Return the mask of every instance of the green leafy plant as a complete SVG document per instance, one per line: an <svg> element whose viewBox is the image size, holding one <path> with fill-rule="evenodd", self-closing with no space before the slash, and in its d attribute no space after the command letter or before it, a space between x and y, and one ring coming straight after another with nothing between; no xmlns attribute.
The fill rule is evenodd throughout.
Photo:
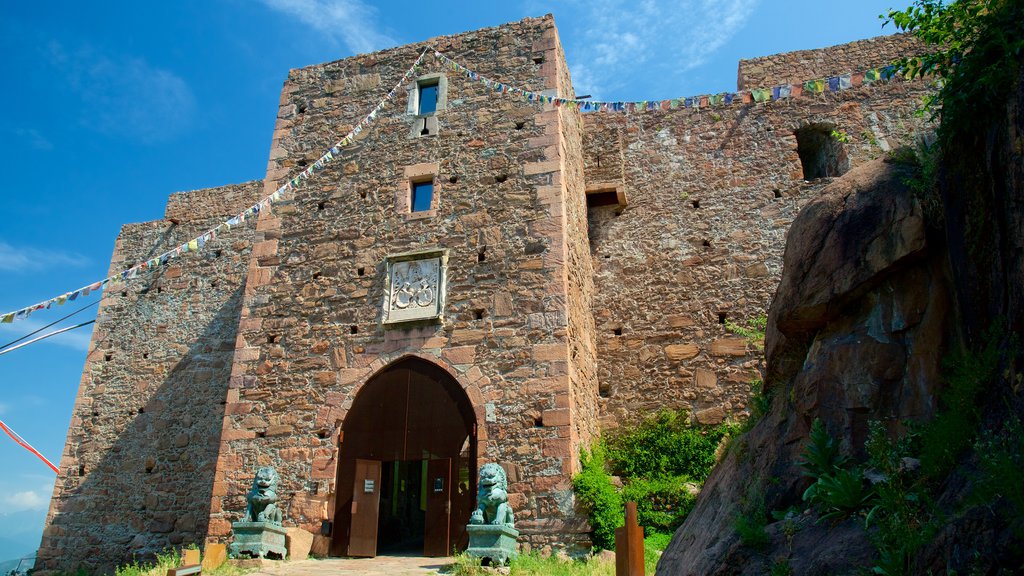
<svg viewBox="0 0 1024 576"><path fill-rule="evenodd" d="M834 439L829 435L820 419L815 419L812 425L808 444L801 456L802 460L799 464L804 470L805 475L816 479L832 473L837 469L845 465L849 459L840 453Z"/></svg>
<svg viewBox="0 0 1024 576"><path fill-rule="evenodd" d="M763 351L764 347L765 332L767 327L767 315L762 315L750 320L743 324L738 324L726 318L725 329L729 332L745 338L748 342L759 350Z"/></svg>
<svg viewBox="0 0 1024 576"><path fill-rule="evenodd" d="M632 479L626 484L622 492L622 500L637 502L638 521L644 528L658 532L670 532L680 525L693 507L696 497L687 487L688 478L684 476L675 477L668 476L651 479L644 478Z"/></svg>
<svg viewBox="0 0 1024 576"><path fill-rule="evenodd" d="M608 549L614 546L614 529L623 523L623 502L637 501L639 523L650 531L672 533L682 522L694 505L693 487L702 483L715 463L715 455L722 440L736 429L735 425L704 426L691 423L685 411L670 411L666 410L653 415L632 426L626 426L596 443L589 452L583 451L581 471L573 480L577 500L588 513L593 532L592 537L595 547ZM612 483L612 473L621 478L623 487L621 491Z"/></svg>
<svg viewBox="0 0 1024 576"><path fill-rule="evenodd" d="M951 469L959 455L970 446L977 434L977 427L981 417L981 410L978 398L985 384L989 383L997 374L1001 329L992 330L986 337L986 345L977 353L963 351L952 354L943 365L947 387L940 395L941 410L934 419L921 429L921 460L923 473L930 478L941 478Z"/></svg>
<svg viewBox="0 0 1024 576"><path fill-rule="evenodd" d="M642 421L638 426L626 428L612 435L608 440L609 454L613 472L620 476L632 478L654 478L666 476L685 477L697 482L703 482L713 467L718 446L729 430L729 426L703 426L690 423L686 412L664 410Z"/></svg>
<svg viewBox="0 0 1024 576"><path fill-rule="evenodd" d="M573 486L578 500L588 509L590 522L592 529L592 541L596 549L614 549L615 529L624 523L623 501L621 495L612 483L611 477L606 468L607 454L605 444L599 441L595 444L590 452L584 451L581 457L582 471L573 478Z"/></svg>
<svg viewBox="0 0 1024 576"><path fill-rule="evenodd" d="M833 129L830 133L830 135L835 141L843 143L847 143L850 141L848 133L843 130L839 130Z"/></svg>
<svg viewBox="0 0 1024 576"><path fill-rule="evenodd" d="M890 10L882 17L886 24L892 23L898 30L911 32L930 45L927 54L902 58L895 63L898 70L910 79L932 74L939 79L938 92L927 104L935 116L941 116L940 139L944 144L953 142L958 135L984 132L978 129L1004 105L1003 99L1017 76L1024 51L1024 4L1016 0L961 0L954 2L939 0L916 0L905 10Z"/></svg>

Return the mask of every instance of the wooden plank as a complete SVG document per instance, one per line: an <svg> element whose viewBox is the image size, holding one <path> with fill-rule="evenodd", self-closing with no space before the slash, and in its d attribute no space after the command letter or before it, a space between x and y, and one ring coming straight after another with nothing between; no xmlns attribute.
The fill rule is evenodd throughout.
<svg viewBox="0 0 1024 576"><path fill-rule="evenodd" d="M352 511L348 555L358 557L376 557L381 476L381 461L357 459L356 464L355 481L353 489Z"/></svg>
<svg viewBox="0 0 1024 576"><path fill-rule="evenodd" d="M624 526L616 529L615 534L616 556L616 576L645 576L643 531L637 521L638 516L635 502L627 502L626 506Z"/></svg>
<svg viewBox="0 0 1024 576"><path fill-rule="evenodd" d="M450 544L451 531L450 527L451 505L451 460L447 458L429 460L427 466L427 491L423 555L429 557L445 557L451 553Z"/></svg>

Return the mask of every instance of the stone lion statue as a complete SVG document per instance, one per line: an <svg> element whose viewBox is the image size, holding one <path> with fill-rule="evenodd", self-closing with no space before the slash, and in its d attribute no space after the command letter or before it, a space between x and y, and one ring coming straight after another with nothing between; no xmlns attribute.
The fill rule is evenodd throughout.
<svg viewBox="0 0 1024 576"><path fill-rule="evenodd" d="M277 490L279 482L279 475L273 467L266 466L258 469L251 489L246 495L247 509L243 522L265 522L281 526L283 518L283 513L276 503L278 499Z"/></svg>
<svg viewBox="0 0 1024 576"><path fill-rule="evenodd" d="M507 476L503 468L495 463L488 463L481 467L478 488L478 507L471 513L470 524L482 524L503 525L514 529L514 517L512 509L508 503L508 483Z"/></svg>

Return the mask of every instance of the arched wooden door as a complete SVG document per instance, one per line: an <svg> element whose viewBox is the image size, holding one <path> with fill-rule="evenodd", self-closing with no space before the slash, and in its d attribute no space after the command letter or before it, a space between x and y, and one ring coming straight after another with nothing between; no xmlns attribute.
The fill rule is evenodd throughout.
<svg viewBox="0 0 1024 576"><path fill-rule="evenodd" d="M476 476L476 423L473 408L461 387L446 371L429 362L415 357L398 361L369 380L360 390L344 420L341 440L332 554L353 556L374 556L381 552L409 552L422 550L424 556L445 556L465 546L465 526L473 506Z"/></svg>

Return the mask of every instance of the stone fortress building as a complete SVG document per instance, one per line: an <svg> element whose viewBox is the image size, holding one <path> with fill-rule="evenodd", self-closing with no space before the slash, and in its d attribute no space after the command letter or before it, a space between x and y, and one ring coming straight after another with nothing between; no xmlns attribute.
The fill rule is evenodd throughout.
<svg viewBox="0 0 1024 576"><path fill-rule="evenodd" d="M492 461L505 467L523 546L588 547L586 515L576 509L571 484L581 453L603 430L665 407L688 409L698 422L713 423L745 411L751 380L758 376L759 350L725 330L725 321L747 322L765 313L779 277L787 229L797 212L834 175L913 139L924 82L894 81L863 86L856 74L851 89L760 103L591 114L497 93L428 57L418 76L337 159L257 220L103 296L36 565L43 570L109 570L118 563L172 546L229 540L256 468L271 464L280 474L285 523L316 533L315 551L366 556L404 548L439 556L463 545L479 466ZM484 76L548 95L574 98L573 87L551 15L293 70L284 84L265 180L171 195L163 220L123 226L114 249L112 274L187 241L269 194L316 158L371 109L428 45ZM868 69L920 49L908 36L892 36L740 62L739 89L764 87Z"/></svg>

